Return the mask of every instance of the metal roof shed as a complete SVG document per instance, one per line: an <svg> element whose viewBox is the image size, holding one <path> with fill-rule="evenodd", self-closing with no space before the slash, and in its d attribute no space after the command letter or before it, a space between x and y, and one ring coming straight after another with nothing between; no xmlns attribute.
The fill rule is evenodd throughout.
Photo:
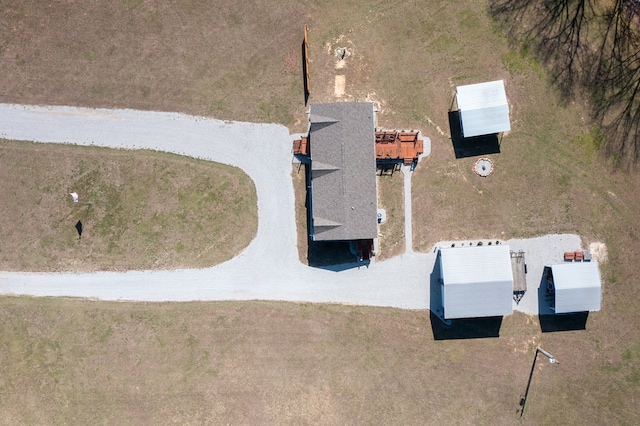
<svg viewBox="0 0 640 426"><path fill-rule="evenodd" d="M442 298L445 319L467 318L512 315L513 278L511 264L509 245L496 245L494 246L482 246L440 249L440 262L442 285Z"/></svg>
<svg viewBox="0 0 640 426"><path fill-rule="evenodd" d="M374 109L373 103L341 102L339 103L315 104L310 105L310 122L309 141L311 165L311 236L314 241L368 240L377 238L377 202Z"/></svg>
<svg viewBox="0 0 640 426"><path fill-rule="evenodd" d="M597 262L573 262L554 265L550 267L552 272L555 298L555 313L565 313L596 311L601 310L601 280Z"/></svg>
<svg viewBox="0 0 640 426"><path fill-rule="evenodd" d="M462 133L465 138L476 136L494 134L511 130L510 126L509 109L503 80L460 86L456 87L456 97L460 115Z"/></svg>

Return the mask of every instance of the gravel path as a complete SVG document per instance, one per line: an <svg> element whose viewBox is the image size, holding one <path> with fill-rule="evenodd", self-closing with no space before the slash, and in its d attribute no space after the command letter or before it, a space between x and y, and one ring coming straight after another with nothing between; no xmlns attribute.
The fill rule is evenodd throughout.
<svg viewBox="0 0 640 426"><path fill-rule="evenodd" d="M256 237L240 255L229 261L211 268L193 270L78 273L16 273L0 272L0 294L85 297L107 300L163 301L222 300L274 300L342 303L417 309L429 309L429 283L436 252L424 253L409 252L384 262L373 262L369 268L354 268L338 271L307 267L299 262L297 254L293 188L290 175L292 158L291 149L292 137L284 126L222 121L173 113L78 108L74 107L44 107L0 104L0 137L10 139L127 148L149 148L211 160L240 167L254 180L257 190L259 223ZM531 240L513 240L513 247L527 251L529 290L517 308L529 314L537 313L537 294L531 287L540 275L532 263L543 263L552 248L553 256L566 250L579 248L580 238L572 235L555 235ZM530 258L529 247L537 253Z"/></svg>
<svg viewBox="0 0 640 426"><path fill-rule="evenodd" d="M414 252L413 249L412 220L412 187L411 182L412 172L410 167L403 165L401 168L404 180L404 197L405 233L405 253L410 254Z"/></svg>

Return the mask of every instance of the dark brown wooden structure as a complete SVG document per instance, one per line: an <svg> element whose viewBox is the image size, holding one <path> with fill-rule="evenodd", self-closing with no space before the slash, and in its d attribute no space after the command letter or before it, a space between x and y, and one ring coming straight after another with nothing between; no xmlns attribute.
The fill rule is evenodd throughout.
<svg viewBox="0 0 640 426"><path fill-rule="evenodd" d="M415 131L378 131L375 133L376 147L376 160L383 162L402 162L406 165L411 165L417 162L419 157L424 151L423 140L419 139L419 132Z"/></svg>

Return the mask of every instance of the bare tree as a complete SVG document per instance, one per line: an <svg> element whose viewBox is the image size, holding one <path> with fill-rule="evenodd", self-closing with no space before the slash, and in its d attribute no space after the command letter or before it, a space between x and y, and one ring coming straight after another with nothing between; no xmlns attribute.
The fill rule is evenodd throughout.
<svg viewBox="0 0 640 426"><path fill-rule="evenodd" d="M563 95L570 98L577 83L581 82L585 62L584 58L589 19L594 16L593 0L496 0L490 6L490 12L504 24L508 26L507 30L511 37L530 48L537 57L550 68L554 81L562 90Z"/></svg>
<svg viewBox="0 0 640 426"><path fill-rule="evenodd" d="M594 56L595 69L590 89L593 101L593 114L600 124L607 138L604 148L607 155L613 159L616 164L628 167L635 167L640 159L640 33L638 23L638 4L626 0L616 0L602 16L601 44Z"/></svg>
<svg viewBox="0 0 640 426"><path fill-rule="evenodd" d="M576 89L582 91L591 100L593 117L600 126L606 138L603 148L606 155L613 159L615 164L632 168L640 162L640 3L636 0L615 0L609 1L587 0L493 0L489 10L495 18L504 25L511 38L517 42L529 47L540 60L549 67L556 83L566 98L570 98Z"/></svg>

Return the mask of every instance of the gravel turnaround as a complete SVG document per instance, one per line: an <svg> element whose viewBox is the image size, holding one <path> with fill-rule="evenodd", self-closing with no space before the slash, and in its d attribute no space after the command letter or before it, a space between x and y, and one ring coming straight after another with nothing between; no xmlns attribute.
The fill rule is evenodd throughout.
<svg viewBox="0 0 640 426"><path fill-rule="evenodd" d="M300 262L297 255L293 189L291 177L293 137L285 126L222 121L176 113L0 104L0 137L18 140L165 151L237 166L250 176L256 185L259 223L256 237L243 252L232 260L210 268L184 270L76 273L28 273L0 272L0 295L60 296L90 298L104 300L161 301L227 300L270 300L368 305L427 310L430 306L430 288L436 252L418 253L411 251L389 260L359 267L325 269L308 267ZM580 248L580 237L573 235L551 235L534 239L508 241L512 249L526 251L528 269L527 281L529 289L519 304L514 303L514 308L529 314L537 314L537 289L544 264L560 262L561 252Z"/></svg>

